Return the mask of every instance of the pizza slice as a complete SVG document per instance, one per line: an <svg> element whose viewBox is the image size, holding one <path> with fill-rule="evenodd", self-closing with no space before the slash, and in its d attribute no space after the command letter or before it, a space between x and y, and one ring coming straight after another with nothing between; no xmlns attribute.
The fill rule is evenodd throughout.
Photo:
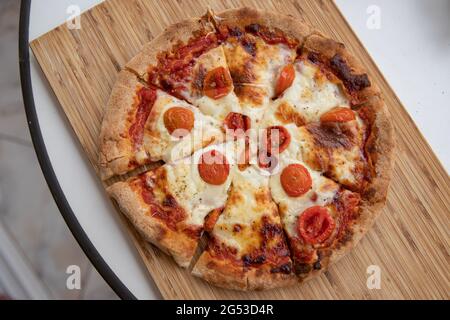
<svg viewBox="0 0 450 320"><path fill-rule="evenodd" d="M167 164L124 182L117 183L108 188L108 192L112 198L116 200L121 210L139 230L146 240L154 244L173 257L178 264L183 267L188 267L196 249L203 230L205 217L211 212L224 206L227 199L236 160L234 142L220 145L211 146L197 152L191 157L184 159L172 164Z"/></svg>
<svg viewBox="0 0 450 320"><path fill-rule="evenodd" d="M221 41L215 32L202 30L187 38L185 42L174 43L165 51L158 51L161 47L155 46L153 42L145 47L136 57L127 64L127 68L137 74L149 84L160 88L174 96L183 99L200 108L203 113L214 117L223 122L229 113L242 113L236 96ZM176 34L182 32L178 29L168 32ZM163 38L154 41L166 41L170 43L170 39ZM186 28L187 33L189 26L181 25L180 28Z"/></svg>
<svg viewBox="0 0 450 320"><path fill-rule="evenodd" d="M152 109L145 125L144 141L143 144L146 151L152 161L156 161L161 159L166 162L172 162L185 157L190 156L193 152L213 143L217 144L224 140L224 135L222 124L212 117L205 115L195 107L160 90L157 90L157 98Z"/></svg>
<svg viewBox="0 0 450 320"><path fill-rule="evenodd" d="M294 118L298 126L319 121L323 115L335 108L353 108L367 102L373 97L377 96L379 91L372 83L364 70L346 50L343 45L332 40L324 38L319 35L312 35L306 39L297 59L280 77L278 81L283 84L278 92L278 97L275 102L275 107L282 114L288 117Z"/></svg>
<svg viewBox="0 0 450 320"><path fill-rule="evenodd" d="M207 248L203 253L194 267L193 274L221 287L244 290L252 290L273 288L288 284L294 281L288 247L285 239L276 204L272 200L269 189L269 177L260 174L258 168L250 166L242 171L238 169L234 172L229 196L221 215L213 217L216 223L208 223L214 227L209 231L209 242Z"/></svg>
<svg viewBox="0 0 450 320"><path fill-rule="evenodd" d="M270 33L262 27L254 24L242 27L235 26L231 27L222 24L220 28L226 39L223 45L228 65L234 86L234 90L239 100L243 114L249 117L257 124L261 118L265 108L276 94L276 84L273 79L280 73L284 67L292 64L296 56L296 52L297 42L290 43L287 37L283 43L281 39L279 43L264 40L260 35L261 32Z"/></svg>
<svg viewBox="0 0 450 320"><path fill-rule="evenodd" d="M368 164L368 156L365 148L367 133L366 125L356 112L350 109L342 109L336 108L325 114L320 122L312 123L299 128L300 144L301 156L298 158L303 160L311 169L321 172L326 176L333 180L354 191L362 191L371 177Z"/></svg>
<svg viewBox="0 0 450 320"><path fill-rule="evenodd" d="M280 94L273 104L272 108L276 109L276 113L280 120L292 120L299 126L309 123L319 121L321 116L335 107L343 107L350 108L350 102L338 79L331 74L327 73L322 69L307 59L300 58L293 64L291 69L288 71L290 75L285 77L290 79L285 85L284 89Z"/></svg>
<svg viewBox="0 0 450 320"><path fill-rule="evenodd" d="M318 120L304 125L304 118L294 109L285 104L278 104L274 102L266 110L261 126L268 131L277 131L280 136L280 142L272 143L276 148L270 152L283 152L283 156L304 161L309 167L324 174L335 181L354 191L359 191L363 189L371 174L368 170L368 156L366 150L366 143L370 130L370 120L367 116L366 107L353 110L348 107L335 107L322 114ZM276 135L272 132L268 140Z"/></svg>
<svg viewBox="0 0 450 320"><path fill-rule="evenodd" d="M298 160L281 157L277 173L270 177L270 188L274 201L278 204L284 229L288 237L294 265L294 270L300 279L304 279L326 268L332 260L336 260L339 256L340 249L347 245L353 231L352 227L359 214L360 195L344 189L318 172L310 169L306 164Z"/></svg>
<svg viewBox="0 0 450 320"><path fill-rule="evenodd" d="M213 118L202 114L197 108L162 91L153 87L147 87L138 80L135 75L127 71L122 71L112 92L102 125L100 137L100 151L99 160L101 176L105 180L114 175L122 175L142 165L161 160L168 161L173 161L190 155L195 151L212 143L218 143L224 139L223 125Z"/></svg>
<svg viewBox="0 0 450 320"><path fill-rule="evenodd" d="M250 117L257 126L262 116L264 108L272 99L278 95L278 91L283 88L285 81L284 76L297 56L297 51L301 46L307 36L312 33L310 27L292 18L265 11L261 11L250 8L228 10L215 16L216 27L223 42L225 53L235 89L245 115Z"/></svg>

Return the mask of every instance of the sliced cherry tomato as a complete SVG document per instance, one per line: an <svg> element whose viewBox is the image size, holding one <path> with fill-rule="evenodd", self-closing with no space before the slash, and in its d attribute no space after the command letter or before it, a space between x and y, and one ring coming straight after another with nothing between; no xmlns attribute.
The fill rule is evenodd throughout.
<svg viewBox="0 0 450 320"><path fill-rule="evenodd" d="M289 64L284 67L281 72L277 82L275 91L276 95L276 96L280 96L283 92L291 86L295 78L295 69L293 64Z"/></svg>
<svg viewBox="0 0 450 320"><path fill-rule="evenodd" d="M223 67L219 67L212 70L207 73L205 77L203 86L204 94L209 97L216 100L224 97L228 95L232 88L232 80L227 70Z"/></svg>
<svg viewBox="0 0 450 320"><path fill-rule="evenodd" d="M224 183L227 179L230 171L230 167L225 156L217 150L212 150L203 154L198 165L198 170L201 177L206 183L213 185L220 185Z"/></svg>
<svg viewBox="0 0 450 320"><path fill-rule="evenodd" d="M328 239L331 235L336 225L327 208L320 206L315 206L305 210L298 218L297 227L299 233L303 238L307 242L311 244L318 244L322 243Z"/></svg>
<svg viewBox="0 0 450 320"><path fill-rule="evenodd" d="M164 113L164 124L167 129L171 135L175 135L179 138L183 137L189 134L189 132L193 129L194 125L195 117L194 119L194 114L191 110L181 107L173 107L169 109Z"/></svg>
<svg viewBox="0 0 450 320"><path fill-rule="evenodd" d="M268 128L266 132L266 139L267 139L266 143L267 151L271 154L277 153L281 153L286 150L289 146L291 141L291 136L287 129L282 126L274 126Z"/></svg>
<svg viewBox="0 0 450 320"><path fill-rule="evenodd" d="M311 189L312 185L312 180L310 175L307 169L303 165L299 164L291 164L285 168L281 174L280 178L281 184L286 193L291 197L299 197L305 194Z"/></svg>
<svg viewBox="0 0 450 320"><path fill-rule="evenodd" d="M241 136L246 133L245 132L251 128L251 122L250 118L242 114L238 113L230 112L227 116L224 122L227 129L232 131L233 132L233 136Z"/></svg>
<svg viewBox="0 0 450 320"><path fill-rule="evenodd" d="M321 116L320 120L325 123L332 122L346 122L351 121L356 119L355 116L354 112L349 108L341 107L336 107Z"/></svg>

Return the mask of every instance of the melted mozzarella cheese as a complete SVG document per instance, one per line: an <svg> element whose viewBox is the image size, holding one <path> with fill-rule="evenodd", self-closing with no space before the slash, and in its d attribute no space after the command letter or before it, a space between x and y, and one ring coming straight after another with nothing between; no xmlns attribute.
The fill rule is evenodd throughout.
<svg viewBox="0 0 450 320"><path fill-rule="evenodd" d="M157 97L146 125L144 137L144 148L149 155L152 161L164 160L166 162L174 161L191 155L193 151L200 149L205 145L213 142L217 143L223 140L223 133L220 127L220 123L213 118L203 114L195 107L185 102L175 98L161 91L158 90ZM193 128L189 134L182 138L178 138L171 135L167 129L164 122L164 113L173 107L182 107L191 111L194 115L194 124Z"/></svg>
<svg viewBox="0 0 450 320"><path fill-rule="evenodd" d="M262 217L266 216L271 219L276 219L271 216L273 212L277 210L275 205L271 200L269 193L269 178L260 174L257 168L251 166L243 171L237 170L234 171L232 185L227 203L213 230L214 237L223 243L228 247L237 248L239 253L244 254L254 248L259 248L261 239L259 235L257 224L262 221Z"/></svg>
<svg viewBox="0 0 450 320"><path fill-rule="evenodd" d="M289 48L283 44L278 45L266 45L267 49L263 52L264 59L268 59L266 71L261 72L261 77L262 83L266 84L270 89L269 95L271 98L275 96L275 87L282 69L287 65L292 63L296 57L295 51Z"/></svg>
<svg viewBox="0 0 450 320"><path fill-rule="evenodd" d="M191 101L205 114L213 117L222 123L226 116L231 112L241 113L241 108L237 97L234 92L234 87L231 88L229 94L219 99L213 99L196 90L194 87L195 80L190 85L191 88L189 93L187 93L187 100ZM200 78L201 82L205 74L217 68L222 67L228 71L228 67L224 51L222 45L205 53L198 58L192 74L203 74Z"/></svg>
<svg viewBox="0 0 450 320"><path fill-rule="evenodd" d="M242 109L240 105L237 97L232 90L228 95L222 98L215 100L207 96L203 96L195 101L195 103L203 113L212 117L213 117L219 121L222 122L230 112L242 113Z"/></svg>
<svg viewBox="0 0 450 320"><path fill-rule="evenodd" d="M286 90L282 96L277 101L278 104L287 103L297 109L307 122L318 121L323 114L335 107L340 106L349 106L349 102L345 95L337 84L333 83L326 78L314 64L304 61L300 61L295 64L296 74L295 79L291 87Z"/></svg>
<svg viewBox="0 0 450 320"><path fill-rule="evenodd" d="M228 42L224 47L230 70L235 73L240 75L244 75L243 78L248 78L247 82L237 84L241 87L239 95L239 100L243 113L251 118L253 123L257 126L263 115L266 107L274 96L275 92L276 81L283 67L293 62L296 56L296 52L283 44L275 45L269 45L259 37L249 36L249 41L253 43L255 47L254 57L245 50L241 44L237 41Z"/></svg>
<svg viewBox="0 0 450 320"><path fill-rule="evenodd" d="M279 171L270 178L270 187L273 199L279 206L285 229L290 235L296 235L296 226L298 218L306 209L315 206L324 206L331 203L339 190L339 186L332 181L324 177L319 173L308 168L303 162L296 160L285 158L280 159ZM312 189L300 197L290 197L283 188L280 179L282 170L291 164L300 164L306 167L310 174L312 181Z"/></svg>
<svg viewBox="0 0 450 320"><path fill-rule="evenodd" d="M320 163L327 159L326 162L329 162L327 168L322 168L326 171L330 170L330 174L338 181L343 184L351 186L358 183L357 178L358 164L362 165L364 157L361 148L363 141L363 122L358 116L356 120L345 124L357 132L354 133L357 142L350 148L337 147L327 149L321 146L317 145L315 138L311 135L306 127L299 128L299 139L298 143L301 151L298 158L314 167L317 170L321 170Z"/></svg>
<svg viewBox="0 0 450 320"><path fill-rule="evenodd" d="M204 220L207 214L213 210L224 206L226 201L236 163L236 147L234 142L218 145L214 145L198 151L191 157L180 160L167 166L168 178L168 184L171 193L184 209L185 208L190 214L187 223L198 226L203 226ZM225 155L230 166L230 173L226 181L220 185L212 185L205 182L201 177L198 170L198 165L203 154L212 150L216 150Z"/></svg>

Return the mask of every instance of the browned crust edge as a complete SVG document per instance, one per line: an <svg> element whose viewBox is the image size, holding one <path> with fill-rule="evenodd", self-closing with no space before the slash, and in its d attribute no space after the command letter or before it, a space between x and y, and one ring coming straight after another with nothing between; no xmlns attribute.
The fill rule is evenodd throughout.
<svg viewBox="0 0 450 320"><path fill-rule="evenodd" d="M352 74L358 75L365 74L368 76L370 82L370 86L355 92L355 104L360 104L369 101L372 97L381 95L379 89L364 67L346 48L344 44L331 39L317 33L308 37L305 41L302 50L305 54L312 53L316 53L328 63L336 54L342 57L348 67L350 67Z"/></svg>
<svg viewBox="0 0 450 320"><path fill-rule="evenodd" d="M245 271L243 267L234 265L225 259L218 259L212 256L209 251L204 251L192 270L192 274L205 280L208 282L220 287L228 289L244 291L259 290L268 290L287 286L295 284L298 281L293 273L288 274L274 273L270 273L269 268L250 268L249 270Z"/></svg>
<svg viewBox="0 0 450 320"><path fill-rule="evenodd" d="M170 52L178 43L187 43L193 36L193 34L203 31L215 31L213 25L209 23L205 16L200 18L189 19L173 24L168 27L158 36L145 45L141 51L131 60L125 65L125 68L132 72L145 81L147 80L147 74L149 66L157 65L158 61L158 54L162 52Z"/></svg>
<svg viewBox="0 0 450 320"><path fill-rule="evenodd" d="M208 250L205 250L202 254L194 266L192 273L193 275L201 278L207 281L207 282L226 289L239 290L243 291L247 290L247 278L245 273L242 268L237 268L223 259L217 259L210 254Z"/></svg>
<svg viewBox="0 0 450 320"><path fill-rule="evenodd" d="M264 290L268 290L283 287L290 286L298 282L297 278L294 273L287 274L279 273L271 273L269 268L264 268L260 269L254 268L247 273L247 283L248 285L247 290L257 290L259 291Z"/></svg>
<svg viewBox="0 0 450 320"><path fill-rule="evenodd" d="M145 240L153 244L165 252L173 257L177 264L184 268L188 268L198 245L198 241L189 237L182 233L175 232L168 228L159 220L151 217L148 213L148 206L143 205L137 194L133 191L127 182L119 182L106 189L108 194L116 201L122 211L128 218L139 232L144 236Z"/></svg>
<svg viewBox="0 0 450 320"><path fill-rule="evenodd" d="M244 7L240 8L226 10L218 13L213 17L219 24L227 26L237 26L244 28L250 24L260 24L268 27L272 29L276 28L282 31L288 36L300 40L300 47L306 38L307 37L315 32L313 28L301 20L300 18L265 10L260 10L248 7Z"/></svg>
<svg viewBox="0 0 450 320"><path fill-rule="evenodd" d="M133 169L128 166L133 155L132 145L130 140L122 137L123 133L127 131L127 119L129 112L133 110L135 103L136 92L144 86L138 80L136 76L128 71L124 70L119 73L105 110L100 133L99 142L99 155L98 162L101 179L106 180L114 175L119 175L124 174Z"/></svg>

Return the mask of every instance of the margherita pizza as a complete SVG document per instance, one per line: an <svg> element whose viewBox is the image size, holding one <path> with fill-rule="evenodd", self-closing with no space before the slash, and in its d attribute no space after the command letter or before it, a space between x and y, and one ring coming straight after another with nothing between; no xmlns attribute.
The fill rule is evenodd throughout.
<svg viewBox="0 0 450 320"><path fill-rule="evenodd" d="M111 185L107 191L145 239L172 256L177 263L212 284L230 289L257 290L279 287L303 281L322 272L351 249L371 226L385 202L391 175L393 144L391 121L380 92L364 69L342 44L328 38L292 17L243 7L174 24L152 41L120 72L106 109L100 136L99 161L100 173L104 180L130 173L133 177ZM136 176L133 171L155 163L152 169ZM208 241L206 246L198 246L202 237Z"/></svg>

